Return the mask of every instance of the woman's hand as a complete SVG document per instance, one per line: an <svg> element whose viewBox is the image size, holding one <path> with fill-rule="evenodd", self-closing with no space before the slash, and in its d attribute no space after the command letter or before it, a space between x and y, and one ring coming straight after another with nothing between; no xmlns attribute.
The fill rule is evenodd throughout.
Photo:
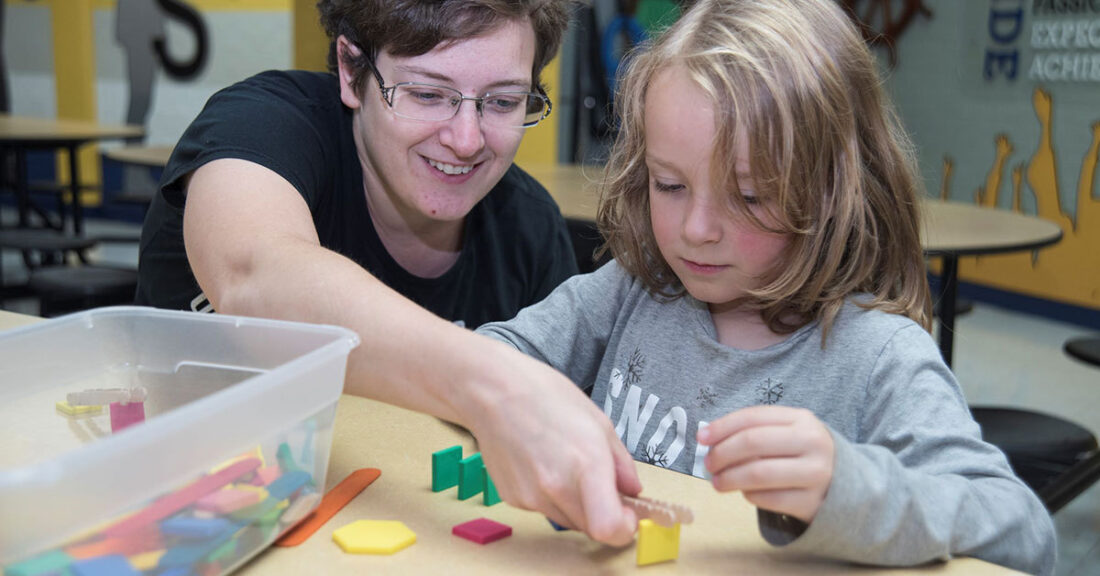
<svg viewBox="0 0 1100 576"><path fill-rule="evenodd" d="M710 447L705 463L715 488L722 492L740 490L748 501L760 508L800 519L808 524L812 521L825 497L833 475L835 449L831 433L817 417L808 410L776 406L757 406L736 411L714 421L698 432L699 443Z"/></svg>
<svg viewBox="0 0 1100 576"><path fill-rule="evenodd" d="M500 382L499 375L507 375L513 385L485 387L495 391L475 418L467 419L466 424L476 438L485 463L502 499L515 507L541 512L556 523L583 531L596 541L616 546L632 543L637 524L635 512L622 504L619 494L636 495L642 490L633 459L616 435L610 422L594 403L563 375L542 363L501 344L500 352L493 356L495 366L490 377Z"/></svg>

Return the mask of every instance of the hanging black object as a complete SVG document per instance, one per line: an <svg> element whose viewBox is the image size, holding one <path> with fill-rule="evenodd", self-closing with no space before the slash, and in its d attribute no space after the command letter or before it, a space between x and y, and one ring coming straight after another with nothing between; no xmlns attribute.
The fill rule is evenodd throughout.
<svg viewBox="0 0 1100 576"><path fill-rule="evenodd" d="M166 43L163 37L154 40L154 49L166 73L177 79L187 79L196 76L205 65L207 58L209 41L206 26L200 14L188 4L175 0L157 0L158 4L167 15L179 21L191 30L196 40L196 49L190 61L177 61L172 58L167 49Z"/></svg>

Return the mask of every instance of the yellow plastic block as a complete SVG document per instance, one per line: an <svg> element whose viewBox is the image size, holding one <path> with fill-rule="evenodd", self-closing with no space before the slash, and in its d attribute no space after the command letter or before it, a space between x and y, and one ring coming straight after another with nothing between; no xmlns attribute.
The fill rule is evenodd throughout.
<svg viewBox="0 0 1100 576"><path fill-rule="evenodd" d="M333 539L346 553L367 554L392 554L409 546L416 542L416 535L400 521L386 521L360 520L336 529L333 533Z"/></svg>
<svg viewBox="0 0 1100 576"><path fill-rule="evenodd" d="M57 410L67 415L76 416L74 415L96 414L102 412L102 406L98 405L83 405L75 406L71 405L66 401L58 401L55 405Z"/></svg>
<svg viewBox="0 0 1100 576"><path fill-rule="evenodd" d="M663 527L648 519L644 519L639 522L639 534L637 544L637 558L636 562L639 566L674 560L678 557L680 534L680 523L676 524L672 527Z"/></svg>

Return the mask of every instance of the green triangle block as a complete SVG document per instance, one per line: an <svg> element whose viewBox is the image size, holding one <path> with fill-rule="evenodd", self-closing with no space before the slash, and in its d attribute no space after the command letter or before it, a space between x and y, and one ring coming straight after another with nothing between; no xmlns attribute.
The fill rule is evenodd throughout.
<svg viewBox="0 0 1100 576"><path fill-rule="evenodd" d="M462 459L459 463L459 479L458 500L464 500L470 498L483 491L484 485L484 466L480 453L476 453L468 458Z"/></svg>
<svg viewBox="0 0 1100 576"><path fill-rule="evenodd" d="M483 502L485 506L491 506L500 503L501 499L489 474L486 468L483 467L484 473L484 485Z"/></svg>
<svg viewBox="0 0 1100 576"><path fill-rule="evenodd" d="M437 452L432 454L432 491L437 492L459 485L459 463L462 458L462 447L457 445Z"/></svg>

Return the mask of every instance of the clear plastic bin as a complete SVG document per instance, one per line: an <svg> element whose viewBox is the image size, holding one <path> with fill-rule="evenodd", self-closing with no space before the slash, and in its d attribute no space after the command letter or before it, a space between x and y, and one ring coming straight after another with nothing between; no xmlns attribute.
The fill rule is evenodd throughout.
<svg viewBox="0 0 1100 576"><path fill-rule="evenodd" d="M315 508L324 489L337 400L342 391L348 353L360 342L354 332L338 327L134 307L114 307L88 311L0 333L0 565L8 576L62 570L76 563L97 562L103 568L128 566L138 573L227 573L274 541L280 534ZM94 389L144 391L144 401L103 405L97 413L69 414L64 411L68 394Z"/></svg>

